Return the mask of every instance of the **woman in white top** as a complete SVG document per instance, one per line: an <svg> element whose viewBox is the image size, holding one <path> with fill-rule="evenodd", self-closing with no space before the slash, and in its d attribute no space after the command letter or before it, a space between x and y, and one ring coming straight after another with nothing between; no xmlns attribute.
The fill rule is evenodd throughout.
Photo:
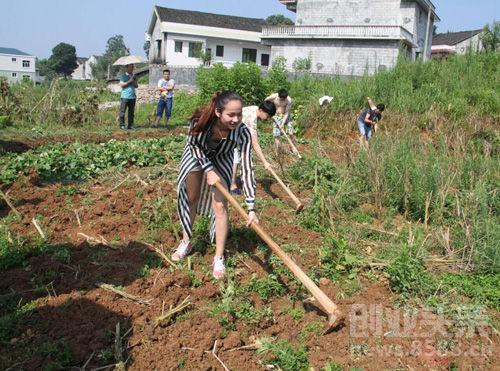
<svg viewBox="0 0 500 371"><path fill-rule="evenodd" d="M266 169L270 168L270 164L266 159L261 148L258 140L257 125L259 119L263 121L268 120L276 114L276 108L273 102L269 101L265 101L259 106L248 106L243 108L243 118L242 120L249 130L251 134L252 147L260 160ZM240 191L237 186L236 182L237 174L237 168L241 161L240 154L236 147L234 155L233 168L233 173L230 190L233 195L239 195Z"/></svg>

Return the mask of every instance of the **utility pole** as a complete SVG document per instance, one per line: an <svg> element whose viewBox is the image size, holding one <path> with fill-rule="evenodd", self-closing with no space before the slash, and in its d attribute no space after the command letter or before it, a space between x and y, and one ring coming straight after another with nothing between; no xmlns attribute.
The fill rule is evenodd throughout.
<svg viewBox="0 0 500 371"><path fill-rule="evenodd" d="M428 11L427 24L426 31L424 48L423 57L423 61L427 61L428 59L428 55L427 57L428 52L428 48L430 29L431 15L433 11L433 9L432 4L428 1L427 0L428 7Z"/></svg>

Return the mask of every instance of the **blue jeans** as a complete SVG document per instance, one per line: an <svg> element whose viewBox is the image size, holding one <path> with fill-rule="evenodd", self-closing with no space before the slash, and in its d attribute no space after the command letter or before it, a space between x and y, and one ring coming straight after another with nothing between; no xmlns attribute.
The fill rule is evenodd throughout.
<svg viewBox="0 0 500 371"><path fill-rule="evenodd" d="M163 113L163 111L165 111L165 115L168 120L171 116L173 104L173 97L168 98L166 97L162 97L161 99L160 97L157 107L157 117L162 117Z"/></svg>
<svg viewBox="0 0 500 371"><path fill-rule="evenodd" d="M364 136L366 136L365 137L367 141L370 140L371 137L373 132L372 127L372 125L369 125L364 122L365 121L359 120L358 121L358 127L359 135Z"/></svg>

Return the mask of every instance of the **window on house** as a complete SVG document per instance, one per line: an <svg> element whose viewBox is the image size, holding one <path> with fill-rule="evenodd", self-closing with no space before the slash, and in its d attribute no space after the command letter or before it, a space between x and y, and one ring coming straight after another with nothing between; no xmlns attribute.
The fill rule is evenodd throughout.
<svg viewBox="0 0 500 371"><path fill-rule="evenodd" d="M270 55L268 54L262 54L261 57L261 65L264 66L269 66Z"/></svg>
<svg viewBox="0 0 500 371"><path fill-rule="evenodd" d="M161 40L156 40L157 48L156 54L157 58L161 58L161 54L162 42Z"/></svg>
<svg viewBox="0 0 500 371"><path fill-rule="evenodd" d="M223 57L224 55L224 46L222 45L217 45L216 48L216 56L219 57Z"/></svg>
<svg viewBox="0 0 500 371"><path fill-rule="evenodd" d="M11 58L12 62L17 62L17 58L13 57L12 56L12 60Z"/></svg>
<svg viewBox="0 0 500 371"><path fill-rule="evenodd" d="M182 53L182 49L183 43L182 41L175 41L175 52L178 53Z"/></svg>
<svg viewBox="0 0 500 371"><path fill-rule="evenodd" d="M12 78L17 78L17 72L12 72L11 75Z"/></svg>
<svg viewBox="0 0 500 371"><path fill-rule="evenodd" d="M23 81L31 81L31 76L29 75L23 75Z"/></svg>
<svg viewBox="0 0 500 371"><path fill-rule="evenodd" d="M188 57L195 58L196 58L199 56L202 49L202 43L198 42L189 42L189 46Z"/></svg>
<svg viewBox="0 0 500 371"><path fill-rule="evenodd" d="M243 48L242 55L242 61L243 63L248 62L252 62L256 63L257 51L256 49Z"/></svg>
<svg viewBox="0 0 500 371"><path fill-rule="evenodd" d="M30 66L30 61L28 60L24 60L23 59L22 64L24 68L29 68Z"/></svg>

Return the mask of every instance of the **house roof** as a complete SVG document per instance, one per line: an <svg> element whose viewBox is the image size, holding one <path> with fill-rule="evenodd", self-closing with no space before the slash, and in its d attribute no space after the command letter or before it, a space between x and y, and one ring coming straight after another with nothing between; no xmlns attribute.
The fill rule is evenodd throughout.
<svg viewBox="0 0 500 371"><path fill-rule="evenodd" d="M250 18L226 15L202 12L161 7L159 6L155 6L155 12L161 21L162 22L167 22L198 25L221 28L233 29L257 32L262 32L262 27L265 23L265 19ZM154 28L154 24L152 21L152 25ZM152 31L150 26L150 32Z"/></svg>
<svg viewBox="0 0 500 371"><path fill-rule="evenodd" d="M80 63L81 64L86 62L89 58L85 57L77 57L77 63Z"/></svg>
<svg viewBox="0 0 500 371"><path fill-rule="evenodd" d="M476 35L483 31L480 29L478 30L465 31L457 32L451 32L438 34L433 37L432 41L432 45L455 45Z"/></svg>
<svg viewBox="0 0 500 371"><path fill-rule="evenodd" d="M30 54L26 53L14 48L2 47L0 47L0 54L19 55L30 56Z"/></svg>

